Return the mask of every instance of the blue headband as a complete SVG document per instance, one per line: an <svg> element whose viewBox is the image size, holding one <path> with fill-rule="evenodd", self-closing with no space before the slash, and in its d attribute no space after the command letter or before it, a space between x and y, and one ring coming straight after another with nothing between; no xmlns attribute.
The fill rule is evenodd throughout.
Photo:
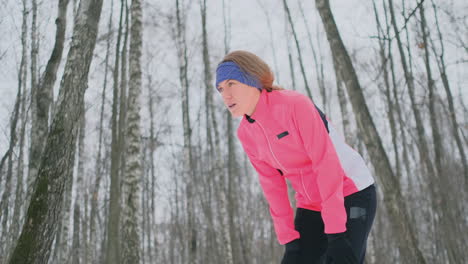
<svg viewBox="0 0 468 264"><path fill-rule="evenodd" d="M249 74L244 72L235 62L227 61L220 64L219 65L216 71L216 89L219 84L225 80L230 79L236 80L247 85L255 87L261 91L262 90L262 86L259 80L253 76Z"/></svg>

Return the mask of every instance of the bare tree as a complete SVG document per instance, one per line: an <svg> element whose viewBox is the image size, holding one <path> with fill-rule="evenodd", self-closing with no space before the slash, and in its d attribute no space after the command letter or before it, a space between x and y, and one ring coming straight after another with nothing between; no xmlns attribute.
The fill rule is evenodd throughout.
<svg viewBox="0 0 468 264"><path fill-rule="evenodd" d="M104 77L101 98L101 104L99 120L99 126L98 130L99 132L98 147L95 168L95 174L94 183L91 189L91 207L89 220L90 222L89 226L90 232L90 243L92 246L92 250L87 255L87 262L91 259L95 261L99 259L104 249L99 250L98 243L98 236L96 227L99 213L99 200L100 188L104 172L104 163L108 160L102 157L103 139L104 127L103 127L105 107L106 97L106 91L108 83L109 62L111 41L113 35L112 26L114 1L112 0L111 3L111 12L109 18L106 45L106 53L104 63Z"/></svg>
<svg viewBox="0 0 468 264"><path fill-rule="evenodd" d="M293 23L291 14L286 0L283 0L283 6L287 16L294 38L298 54L298 57L302 75L303 77L305 88L309 98L312 98L312 95L307 79L304 66L303 61L301 50L295 28Z"/></svg>
<svg viewBox="0 0 468 264"><path fill-rule="evenodd" d="M393 0L388 0L391 21L394 31L400 56L400 60L402 65L411 103L411 107L414 117L416 123L418 147L421 158L422 163L424 164L428 174L430 175L434 175L434 169L431 161L429 155L429 151L427 142L425 138L425 134L421 114L416 101L415 94L414 78L411 69L411 60L409 67L406 57L403 44L401 40L399 29L397 24L393 4Z"/></svg>
<svg viewBox="0 0 468 264"><path fill-rule="evenodd" d="M10 210L9 209L10 198L12 194L13 161L14 151L18 140L17 129L20 116L21 103L25 103L23 99L26 85L27 63L27 44L26 40L27 28L27 20L28 16L26 0L22 1L23 8L22 17L21 40L22 51L18 74L18 88L14 105L10 121L10 139L8 148L0 163L0 184L2 181L2 173L5 162L7 162L7 166L5 182L0 202L0 211L1 227L0 240L1 244L0 249L0 253L3 257L0 258L0 260L7 259L8 255L8 250L10 246L9 240L8 223Z"/></svg>
<svg viewBox="0 0 468 264"><path fill-rule="evenodd" d="M110 185L109 210L106 234L105 263L110 264L118 263L119 257L119 244L120 238L119 233L120 211L120 198L121 194L120 187L121 183L120 179L121 153L121 145L120 143L122 130L120 130L121 116L123 116L118 113L124 111L121 107L119 111L119 98L125 96L119 92L119 77L120 55L120 46L122 37L123 17L125 10L125 0L121 0L119 24L116 47L115 60L113 71L113 94L112 111L111 162ZM122 59L123 65L125 63Z"/></svg>
<svg viewBox="0 0 468 264"><path fill-rule="evenodd" d="M128 98L127 127L127 135L126 155L125 174L123 178L123 236L124 244L123 242L122 263L140 263L140 251L139 222L141 210L139 202L140 184L142 169L140 161L140 116L139 111L140 109L139 100L141 88L141 62L140 64L142 49L142 9L140 0L132 0L131 9L131 32L129 61L130 73L130 81Z"/></svg>
<svg viewBox="0 0 468 264"><path fill-rule="evenodd" d="M406 204L401 202L403 199L398 180L391 168L388 158L368 109L355 71L349 56L339 34L328 0L316 0L316 6L322 19L333 56L333 61L336 71L340 73L344 80L356 116L359 133L363 135L363 139L374 166L379 173L376 175L382 184L383 190L386 198L385 203L390 215L395 220L391 221L393 230L395 230L400 253L403 259L412 263L425 263L425 260L417 245L416 239L414 235L414 228L411 224L407 213Z"/></svg>
<svg viewBox="0 0 468 264"><path fill-rule="evenodd" d="M466 155L461 138L455 109L454 102L449 82L446 63L445 62L445 49L442 32L440 28L437 8L433 0L431 0L436 24L437 34L439 42L440 48L440 52L436 51L434 42L431 41L434 55L435 55L443 86L447 95L447 100L449 109L450 117L452 123L453 129L452 129L454 138L455 138L458 150L460 154L462 165L463 165L465 182L465 189L468 190L468 170L467 159Z"/></svg>
<svg viewBox="0 0 468 264"><path fill-rule="evenodd" d="M66 26L66 18L67 8L69 0L58 0L58 15L56 21L57 28L55 38L55 42L54 47L48 62L43 76L40 81L36 91L33 95L32 105L31 109L32 123L30 139L31 143L30 148L28 182L28 189L31 189L36 178L38 168L48 129L49 117L49 111L51 106L53 89L56 80L57 72L62 56L64 46ZM29 202L32 191L28 191L26 201Z"/></svg>
<svg viewBox="0 0 468 264"><path fill-rule="evenodd" d="M189 104L189 91L188 68L188 61L186 37L186 26L184 10L181 8L180 1L176 0L176 46L178 58L179 73L179 77L182 93L182 109L183 131L183 139L184 175L186 178L186 195L185 200L187 204L187 234L186 247L188 250L188 262L191 264L196 263L197 259L197 233L195 225L195 214L194 206L195 194L194 190L195 178L194 166L192 149L191 128Z"/></svg>
<svg viewBox="0 0 468 264"><path fill-rule="evenodd" d="M319 60L315 46L312 40L312 35L310 31L309 24L306 17L304 10L305 10L302 5L302 1L298 0L299 8L301 15L302 19L304 20L304 24L306 28L308 40L312 51L315 68L316 77L317 81L317 85L319 89L322 100L322 106L327 114L328 108L329 103L327 99L327 92L324 81L325 81L324 72L324 65L322 60L322 56L320 56L320 62Z"/></svg>
<svg viewBox="0 0 468 264"><path fill-rule="evenodd" d="M82 103L87 85L87 78L95 45L102 5L102 0L83 0L80 4L72 41L63 76L58 102L57 112L53 119L38 173L37 181L27 215L24 227L9 263L46 263L51 253L50 249L57 229L57 225L62 205L63 191L66 180L71 178L72 172L77 132L77 122L82 114L80 110L75 108Z"/></svg>
<svg viewBox="0 0 468 264"><path fill-rule="evenodd" d="M261 0L257 0L258 5L260 6L260 10L262 10L265 15L270 39L269 43L270 43L272 53L274 62L274 72L275 78L277 82L280 82L279 68L278 65L276 52L275 43L273 35L273 29L271 23L271 17L267 7L263 1Z"/></svg>
<svg viewBox="0 0 468 264"><path fill-rule="evenodd" d="M204 65L204 72L206 111L207 139L209 143L209 159L212 169L208 173L208 178L213 178L219 175L219 183L216 187L220 203L219 207L219 211L221 219L221 234L223 241L223 258L226 263L230 264L234 263L234 258L233 245L234 235L231 224L232 211L228 209L230 200L225 190L225 182L227 178L228 182L231 176L228 172L228 178L222 176L224 175L222 167L221 153L219 141L219 135L213 102L213 92L211 71L207 32L206 27L207 9L206 0L201 0L200 4L202 23L202 39L203 41L202 50ZM232 121L228 118L228 133L233 131L229 128ZM212 134L214 134L215 142L212 141Z"/></svg>
<svg viewBox="0 0 468 264"><path fill-rule="evenodd" d="M447 152L443 148L442 144L441 130L439 124L436 105L438 96L436 91L435 82L432 77L432 73L429 46L431 43L429 42L430 34L425 15L424 2L419 7L420 21L422 40L422 44L424 51L424 62L426 71L429 93L429 105L430 121L434 148L436 169L439 175L443 175L445 171L443 163L447 156ZM442 194L440 186L446 182L440 177L434 177L432 183L437 201L440 201L434 209L440 208L439 213L443 213L439 216L442 231L438 234L443 236L443 240L448 259L450 263L456 263L463 254L463 249L458 246L462 241L456 239L459 232L463 232L464 228L458 228L461 226L457 218L453 212L457 206L453 202L451 207L446 205L450 203L447 196L452 196L450 195Z"/></svg>
<svg viewBox="0 0 468 264"><path fill-rule="evenodd" d="M386 45L384 37L384 31L381 24L375 3L373 2L374 13L377 27L379 46L379 52L381 63L381 69L384 83L385 95L387 103L389 125L392 139L392 143L395 157L395 172L397 176L401 175L400 161L397 137L396 123L394 115L395 110L391 90L389 74L388 67L388 60L386 50Z"/></svg>

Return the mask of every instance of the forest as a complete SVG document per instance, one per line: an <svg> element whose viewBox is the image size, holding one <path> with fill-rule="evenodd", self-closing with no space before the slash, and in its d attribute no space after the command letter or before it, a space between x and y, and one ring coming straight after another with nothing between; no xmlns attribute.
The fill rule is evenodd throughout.
<svg viewBox="0 0 468 264"><path fill-rule="evenodd" d="M362 155L376 182L378 202L377 212L367 245L366 263L468 263L468 158L468 2L461 0L314 0L195 0L2 0L0 4L0 130L0 263L98 263L251 264L280 263L285 248L277 240L266 201L254 170L236 135L240 119L231 117L215 87L216 67L226 53L235 50L246 50L255 53L269 64L279 86L305 94L319 106L352 147ZM294 206L294 190L289 188L290 199Z"/></svg>

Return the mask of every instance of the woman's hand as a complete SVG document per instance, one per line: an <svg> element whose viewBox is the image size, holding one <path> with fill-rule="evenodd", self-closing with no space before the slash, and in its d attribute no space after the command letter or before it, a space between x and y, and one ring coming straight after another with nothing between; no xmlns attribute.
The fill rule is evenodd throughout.
<svg viewBox="0 0 468 264"><path fill-rule="evenodd" d="M328 245L327 254L329 258L333 259L335 264L357 264L358 261L352 249L351 244L348 239L345 232L341 233L333 234L327 234L328 241Z"/></svg>
<svg viewBox="0 0 468 264"><path fill-rule="evenodd" d="M300 244L299 239L297 239L290 242L285 245L285 251L281 264L299 264L300 256Z"/></svg>

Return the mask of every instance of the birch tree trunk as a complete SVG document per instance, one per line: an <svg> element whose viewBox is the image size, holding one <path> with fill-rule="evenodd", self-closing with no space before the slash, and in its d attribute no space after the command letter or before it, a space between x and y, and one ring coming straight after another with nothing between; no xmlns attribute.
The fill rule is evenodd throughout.
<svg viewBox="0 0 468 264"><path fill-rule="evenodd" d="M84 171L85 155L85 150L84 145L86 126L86 118L84 101L81 106L81 112L83 113L80 119L79 124L80 125L78 135L78 161L76 177L75 192L75 199L73 213L73 229L72 250L71 255L73 264L78 264L82 262L80 258L82 254L84 242L84 238L80 235L85 232L83 232L81 227L84 220L84 218L81 213L82 209L81 209L84 198L84 194L85 190L83 181L85 170ZM70 194L71 197L71 191Z"/></svg>
<svg viewBox="0 0 468 264"><path fill-rule="evenodd" d="M37 80L37 66L39 46L38 41L37 19L38 7L37 0L31 0L31 5L32 3L31 10L32 14L31 29L31 58L30 72L31 76L31 86L32 104L33 108L36 106L36 102L33 102L36 100ZM33 109L35 113L36 109Z"/></svg>
<svg viewBox="0 0 468 264"><path fill-rule="evenodd" d="M23 190L24 184L23 185L24 175L24 153L25 137L28 118L26 107L26 103L27 99L24 93L21 99L20 110L19 118L21 121L19 140L19 152L17 160L17 175L16 190L15 201L13 209L12 219L11 228L9 228L9 237L8 248L14 246L14 242L16 241L19 234L21 224L22 224L23 215L21 210L24 203L23 195L24 196ZM22 74L24 79L22 83L25 83L26 75Z"/></svg>
<svg viewBox="0 0 468 264"><path fill-rule="evenodd" d="M131 32L129 62L130 74L129 95L128 93L127 131L126 158L125 175L123 179L123 240L122 263L140 263L140 243L139 228L141 208L140 201L140 183L142 171L142 166L140 162L140 119L140 107L139 100L141 89L141 82L142 74L141 70L142 36L142 9L140 0L132 0L131 9Z"/></svg>
<svg viewBox="0 0 468 264"><path fill-rule="evenodd" d="M345 82L353 109L356 115L359 132L363 137L368 152L375 169L379 172L376 176L380 181L386 198L385 200L388 211L392 218L391 225L396 235L400 253L403 259L409 263L426 263L417 245L414 228L411 224L407 212L407 207L402 197L399 183L397 178L393 172L379 136L368 109L356 74L350 58L342 41L340 36L331 11L328 0L316 0L316 6L322 19L330 46L336 71L340 72Z"/></svg>
<svg viewBox="0 0 468 264"><path fill-rule="evenodd" d="M74 30L71 46L65 67L57 107L57 112L53 120L39 168L37 183L27 215L25 225L9 263L46 263L51 253L50 249L57 229L57 224L61 210L65 182L71 178L72 174L75 146L78 129L78 121L83 113L76 107L82 104L87 86L88 74L96 41L102 5L102 0L84 0L80 2L79 13Z"/></svg>

